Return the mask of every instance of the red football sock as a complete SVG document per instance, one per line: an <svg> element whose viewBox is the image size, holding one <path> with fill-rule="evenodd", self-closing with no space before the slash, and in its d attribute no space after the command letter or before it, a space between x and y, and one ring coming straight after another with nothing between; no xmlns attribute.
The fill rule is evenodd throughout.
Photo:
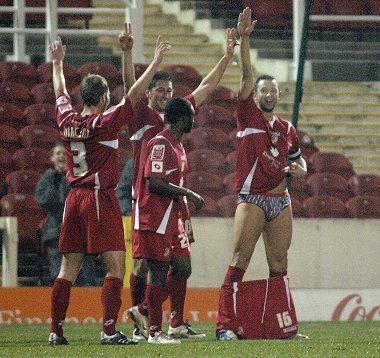
<svg viewBox="0 0 380 358"><path fill-rule="evenodd" d="M231 266L229 266L224 280L224 284L230 284L234 282L241 282L245 273L245 269L244 271L243 269Z"/></svg>
<svg viewBox="0 0 380 358"><path fill-rule="evenodd" d="M157 286L149 284L147 286L147 300L148 304L149 322L150 327L149 328L149 334L154 337L155 332L158 332L162 330L162 305L164 301L165 293L165 287Z"/></svg>
<svg viewBox="0 0 380 358"><path fill-rule="evenodd" d="M130 275L130 290L132 302L132 306L136 306L143 302L145 298L146 284L146 277L141 277L137 276L132 273Z"/></svg>
<svg viewBox="0 0 380 358"><path fill-rule="evenodd" d="M183 314L184 310L185 300L187 285L187 280L183 282L178 281L175 277L172 271L170 271L167 278L166 287L166 291L170 298L171 306L171 325L173 328L179 326L184 323Z"/></svg>
<svg viewBox="0 0 380 358"><path fill-rule="evenodd" d="M65 279L57 278L54 283L51 296L51 315L52 319L51 324L51 328L50 332L55 333L59 335L63 335L63 330L62 325L64 322L66 314L70 299L70 295L72 284L71 282Z"/></svg>
<svg viewBox="0 0 380 358"><path fill-rule="evenodd" d="M276 277L287 276L287 271L277 272L270 270L269 275L269 277Z"/></svg>
<svg viewBox="0 0 380 358"><path fill-rule="evenodd" d="M123 284L122 280L118 278L114 277L106 277L104 280L101 296L101 300L103 309L103 330L105 334L109 335L113 335L116 331L115 327L121 305L121 291Z"/></svg>

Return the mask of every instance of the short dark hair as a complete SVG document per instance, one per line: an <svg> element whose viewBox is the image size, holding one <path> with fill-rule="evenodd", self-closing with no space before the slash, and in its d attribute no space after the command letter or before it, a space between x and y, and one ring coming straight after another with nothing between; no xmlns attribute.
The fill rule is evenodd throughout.
<svg viewBox="0 0 380 358"><path fill-rule="evenodd" d="M148 87L148 90L150 90L156 86L157 81L161 80L165 81L172 82L172 78L167 72L161 71L157 71L154 75Z"/></svg>
<svg viewBox="0 0 380 358"><path fill-rule="evenodd" d="M175 97L168 102L165 109L165 118L167 122L171 125L173 125L177 123L180 119L194 115L194 110L192 104L187 100L183 98L177 97Z"/></svg>
<svg viewBox="0 0 380 358"><path fill-rule="evenodd" d="M80 86L80 92L84 103L88 106L94 106L98 105L100 100L103 95L109 91L108 83L105 78L99 75L92 74L88 74L82 79Z"/></svg>
<svg viewBox="0 0 380 358"><path fill-rule="evenodd" d="M256 93L258 87L258 83L262 80L268 80L273 81L273 80L277 81L276 78L270 75L264 74L265 75L261 75L255 80L254 84L254 88L253 88Z"/></svg>

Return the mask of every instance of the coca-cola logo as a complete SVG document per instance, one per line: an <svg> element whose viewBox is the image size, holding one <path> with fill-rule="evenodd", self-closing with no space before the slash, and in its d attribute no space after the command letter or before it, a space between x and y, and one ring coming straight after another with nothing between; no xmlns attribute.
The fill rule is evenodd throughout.
<svg viewBox="0 0 380 358"><path fill-rule="evenodd" d="M380 305L376 305L373 307L365 307L362 298L360 294L350 294L341 300L336 307L333 312L331 320L333 321L337 321L341 320L344 315L348 321L361 320L365 320L370 321L376 319L380 319Z"/></svg>

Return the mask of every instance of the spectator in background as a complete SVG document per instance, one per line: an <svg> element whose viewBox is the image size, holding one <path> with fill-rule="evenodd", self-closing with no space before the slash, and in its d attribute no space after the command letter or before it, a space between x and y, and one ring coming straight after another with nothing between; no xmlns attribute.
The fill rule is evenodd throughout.
<svg viewBox="0 0 380 358"><path fill-rule="evenodd" d="M121 211L123 216L131 216L132 212L132 191L133 171L134 163L133 158L128 160L123 169L117 189L116 193L119 200Z"/></svg>
<svg viewBox="0 0 380 358"><path fill-rule="evenodd" d="M49 274L46 284L50 287L58 275L60 269L62 257L58 249L58 244L62 223L63 214L66 198L70 190L70 187L66 179L66 174L67 170L65 149L62 142L57 142L51 150L51 161L54 168L48 169L41 177L35 189L35 196L37 201L43 209L47 211L47 217L43 227L42 238L42 242L46 248L49 265ZM95 257L85 255L84 263L75 283L79 286L94 286L96 283L96 274Z"/></svg>

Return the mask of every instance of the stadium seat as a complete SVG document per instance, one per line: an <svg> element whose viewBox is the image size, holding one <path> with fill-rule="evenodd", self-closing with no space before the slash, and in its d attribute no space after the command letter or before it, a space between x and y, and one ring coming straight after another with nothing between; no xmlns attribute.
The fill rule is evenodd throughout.
<svg viewBox="0 0 380 358"><path fill-rule="evenodd" d="M368 195L380 197L380 175L372 174L358 174L351 177L348 182L354 195Z"/></svg>
<svg viewBox="0 0 380 358"><path fill-rule="evenodd" d="M291 13L288 12L287 4L287 0L267 0L263 1L251 0L244 0L244 6L250 7L252 11L252 15L253 19L258 19L264 26L273 27L291 27L292 24L291 19Z"/></svg>
<svg viewBox="0 0 380 358"><path fill-rule="evenodd" d="M32 100L31 94L27 86L21 83L13 82L8 81L0 84L0 98L2 102L10 103L16 105L22 110L32 103L33 99Z"/></svg>
<svg viewBox="0 0 380 358"><path fill-rule="evenodd" d="M355 175L355 171L354 171L351 163L347 157L343 154L336 152L317 152L310 157L310 161L313 167L316 172L327 172L334 173L338 174L342 176L347 180L353 175Z"/></svg>
<svg viewBox="0 0 380 358"><path fill-rule="evenodd" d="M2 80L3 82L8 81L19 83L24 85L30 88L38 82L36 68L32 65L28 63L20 61L8 61L4 62L0 62L0 69Z"/></svg>
<svg viewBox="0 0 380 358"><path fill-rule="evenodd" d="M229 111L232 115L234 115L236 111L237 107L237 97L235 92L229 88L225 86L220 85L216 87L216 88L207 98L204 103L206 105L217 105L222 107Z"/></svg>
<svg viewBox="0 0 380 358"><path fill-rule="evenodd" d="M39 222L45 217L45 213L41 210L40 205L35 201L34 195L28 194L19 194L7 194L0 200L0 204L3 216L16 216L18 219L18 223L19 245L18 243L19 252L37 252L39 249L39 244L38 240L39 234Z"/></svg>
<svg viewBox="0 0 380 358"><path fill-rule="evenodd" d="M17 149L21 148L21 144L18 131L14 128L6 125L0 124L0 147L5 149L11 153L14 153Z"/></svg>
<svg viewBox="0 0 380 358"><path fill-rule="evenodd" d="M119 85L112 90L111 95L111 104L114 105L118 104L122 99L124 96L124 85Z"/></svg>
<svg viewBox="0 0 380 358"><path fill-rule="evenodd" d="M296 199L301 202L303 202L303 201L311 196L310 187L306 177L302 177L297 179L291 180L290 185L290 189L289 189L292 199Z"/></svg>
<svg viewBox="0 0 380 358"><path fill-rule="evenodd" d="M99 62L88 62L83 64L78 68L78 72L81 80L88 74L97 74L103 76L107 80L110 91L111 91L118 86L122 84L122 78L120 75L120 73L116 67L110 64L103 63Z"/></svg>
<svg viewBox="0 0 380 358"><path fill-rule="evenodd" d="M188 137L190 150L203 149L208 149L217 151L225 155L234 150L234 143L231 141L226 133L216 128L204 127L193 128Z"/></svg>
<svg viewBox="0 0 380 358"><path fill-rule="evenodd" d="M0 197L5 194L6 188L2 187L6 184L5 180L8 174L12 172L14 170L14 166L12 156L10 152L3 148L0 148Z"/></svg>
<svg viewBox="0 0 380 358"><path fill-rule="evenodd" d="M51 166L50 155L48 150L40 148L36 148L30 147L32 148L22 148L17 150L13 155L13 160L15 165L15 169L29 169L39 171L37 172L42 173Z"/></svg>
<svg viewBox="0 0 380 358"><path fill-rule="evenodd" d="M80 81L80 77L77 71L76 67L64 61L63 66L63 70L67 89L71 90L75 86L79 85ZM38 65L37 70L38 77L40 82L49 83L53 82L52 62L45 62Z"/></svg>
<svg viewBox="0 0 380 358"><path fill-rule="evenodd" d="M7 191L8 194L16 193L29 194L34 194L35 188L39 180L41 175L37 172L33 170L16 170L7 175L6 179Z"/></svg>
<svg viewBox="0 0 380 358"><path fill-rule="evenodd" d="M303 211L302 202L301 202L295 198L292 197L291 200L291 204L293 217L303 217Z"/></svg>
<svg viewBox="0 0 380 358"><path fill-rule="evenodd" d="M199 210L195 210L194 206L190 201L189 205L190 213L192 217L213 217L218 216L218 208L217 203L214 199L209 196L201 196L203 197L205 201L205 205Z"/></svg>
<svg viewBox="0 0 380 358"><path fill-rule="evenodd" d="M226 160L229 168L231 172L234 172L236 170L237 160L237 152L236 150L231 152L226 156Z"/></svg>
<svg viewBox="0 0 380 358"><path fill-rule="evenodd" d="M191 88L185 85L177 83L174 83L173 86L173 97L180 97L182 98L192 93L192 92Z"/></svg>
<svg viewBox="0 0 380 358"><path fill-rule="evenodd" d="M380 218L380 197L365 195L359 195L353 197L346 202L346 207L348 211L349 216L353 218Z"/></svg>
<svg viewBox="0 0 380 358"><path fill-rule="evenodd" d="M29 125L20 130L19 135L21 139L22 143L24 147L34 147L43 148L49 151L60 138L58 130L49 126L41 124L36 124L32 125Z"/></svg>
<svg viewBox="0 0 380 358"><path fill-rule="evenodd" d="M220 198L225 195L224 188L223 180L216 175L208 172L202 171L192 172L188 173L187 178L187 187L202 196L204 195L212 197L216 200Z"/></svg>
<svg viewBox="0 0 380 358"><path fill-rule="evenodd" d="M202 80L202 76L195 68L190 65L178 65L172 64L170 65L166 65L162 70L168 73L172 78L173 83L175 83L188 86L192 91L196 89Z"/></svg>
<svg viewBox="0 0 380 358"><path fill-rule="evenodd" d="M235 214L236 207L237 205L236 200L237 196L235 195L226 195L221 198L217 201L218 211L221 217L233 217Z"/></svg>
<svg viewBox="0 0 380 358"><path fill-rule="evenodd" d="M225 193L228 195L234 194L235 192L234 188L234 184L235 172L231 172L233 173L228 174L223 178L223 182L225 190Z"/></svg>
<svg viewBox="0 0 380 358"><path fill-rule="evenodd" d="M52 127L57 128L55 117L55 105L48 103L36 103L38 104L33 104L25 108L24 112L23 114L26 120L26 123L30 125L37 124L47 125Z"/></svg>
<svg viewBox="0 0 380 358"><path fill-rule="evenodd" d="M53 85L52 83L39 83L34 86L31 90L31 94L35 103L38 104L48 103L49 104L55 104L55 95Z"/></svg>
<svg viewBox="0 0 380 358"><path fill-rule="evenodd" d="M354 1L330 1L328 4L329 13L333 15L366 15L367 7L367 3L366 5L367 0L358 0ZM335 28L341 28L350 30L351 29L361 29L366 27L365 22L356 21L335 21L328 26Z"/></svg>
<svg viewBox="0 0 380 358"><path fill-rule="evenodd" d="M313 195L324 195L336 197L344 202L353 196L352 192L348 183L346 179L338 174L332 173L316 173L311 175L307 179L307 183L310 187L310 193Z"/></svg>
<svg viewBox="0 0 380 358"><path fill-rule="evenodd" d="M313 138L311 137L305 132L298 130L297 131L298 137L299 139L301 152L303 157L309 159L314 153L319 152L319 150L316 146Z"/></svg>
<svg viewBox="0 0 380 358"><path fill-rule="evenodd" d="M228 166L224 155L216 151L207 149L199 149L188 152L188 156L189 172L200 171L207 171L211 173L215 174L222 178L228 173Z"/></svg>
<svg viewBox="0 0 380 358"><path fill-rule="evenodd" d="M137 79L144 73L148 66L148 64L142 63L136 63L134 64L135 74L135 78Z"/></svg>
<svg viewBox="0 0 380 358"><path fill-rule="evenodd" d="M220 106L216 105L204 105L200 107L200 108L195 118L195 122L198 127L209 127L216 128L228 134L236 128L236 120L231 112Z"/></svg>
<svg viewBox="0 0 380 358"><path fill-rule="evenodd" d="M317 195L309 198L304 201L302 205L305 217L312 218L340 218L347 217L346 208L344 202L339 199L335 197L323 195Z"/></svg>
<svg viewBox="0 0 380 358"><path fill-rule="evenodd" d="M23 114L22 110L17 106L13 104L10 103L0 102L0 124L3 124L11 127L16 129L17 130L21 129L26 123Z"/></svg>

